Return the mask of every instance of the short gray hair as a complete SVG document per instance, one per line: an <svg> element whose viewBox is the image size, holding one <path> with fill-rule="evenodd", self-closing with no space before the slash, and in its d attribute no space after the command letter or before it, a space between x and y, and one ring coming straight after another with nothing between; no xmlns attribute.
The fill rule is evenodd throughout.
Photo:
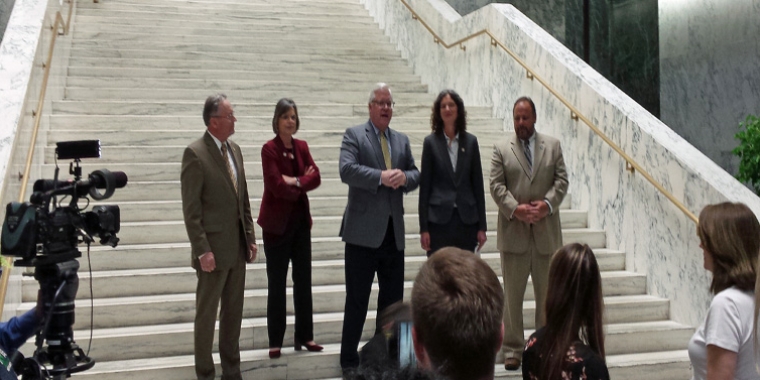
<svg viewBox="0 0 760 380"><path fill-rule="evenodd" d="M204 105L203 114L203 118L204 122L207 127L209 126L211 117L217 113L220 104L222 100L228 99L226 95L222 93L218 93L210 96L206 100Z"/></svg>
<svg viewBox="0 0 760 380"><path fill-rule="evenodd" d="M388 85L386 83L380 82L375 84L369 95L369 97L368 104L373 102L375 100L376 96L376 92L380 91L381 90L387 89L390 94L391 92L391 97L392 99L392 94L390 89Z"/></svg>

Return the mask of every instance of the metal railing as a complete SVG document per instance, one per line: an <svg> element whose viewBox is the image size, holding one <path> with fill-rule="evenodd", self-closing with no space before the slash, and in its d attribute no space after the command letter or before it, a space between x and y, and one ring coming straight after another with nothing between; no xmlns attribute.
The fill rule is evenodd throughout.
<svg viewBox="0 0 760 380"><path fill-rule="evenodd" d="M18 200L20 202L24 202L27 187L31 170L37 138L42 117L42 111L44 104L56 41L59 35L68 35L70 30L70 26L75 0L64 0L64 4L68 4L69 8L65 22L60 10L56 12L54 21L50 28L52 32L51 40L49 46L47 57L43 65L44 70L36 109L32 113L34 122L23 174L20 178L21 184ZM10 261L8 266L3 268L2 275L0 278L0 315L2 314L4 307L8 284L11 271L13 267ZM92 0L97 4L97 0Z"/></svg>
<svg viewBox="0 0 760 380"><path fill-rule="evenodd" d="M419 16L405 0L399 0L411 13L413 19L419 21L428 31L434 38L434 42L441 45L447 49L459 45L460 49L466 51L466 46L464 46L464 42L482 35L487 35L491 40L491 46L499 47L517 62L521 66L526 70L526 74L529 79L537 81L556 98L570 110L570 115L573 120L580 120L584 123L598 136L615 151L626 161L626 169L633 173L638 172L672 203L697 225L699 220L696 215L686 208L686 206L658 182L631 157L626 153L575 107L561 95L542 78L519 57L501 42L488 29L484 29L465 37L450 44L445 43L435 31L422 19Z"/></svg>

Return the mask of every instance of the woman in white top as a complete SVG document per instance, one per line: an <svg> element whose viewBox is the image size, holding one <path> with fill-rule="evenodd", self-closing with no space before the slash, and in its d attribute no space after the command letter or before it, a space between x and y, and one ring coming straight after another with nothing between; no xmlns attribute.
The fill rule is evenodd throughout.
<svg viewBox="0 0 760 380"><path fill-rule="evenodd" d="M746 205L739 203L722 203L706 206L700 214L697 231L704 257L704 268L713 273L710 290L715 295L712 301L705 320L690 340L688 350L693 369L693 379L724 380L760 380L760 373L756 370L753 333L755 322L755 296L754 292L757 274L756 270L760 248L760 224L754 214Z"/></svg>

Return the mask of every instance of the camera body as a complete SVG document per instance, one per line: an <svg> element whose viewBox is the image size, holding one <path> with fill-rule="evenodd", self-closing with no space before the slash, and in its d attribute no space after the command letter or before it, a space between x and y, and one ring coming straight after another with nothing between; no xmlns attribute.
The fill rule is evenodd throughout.
<svg viewBox="0 0 760 380"><path fill-rule="evenodd" d="M80 158L100 158L100 141L57 142L56 158L74 159L69 166L69 172L75 178L59 182L57 165L54 180L37 180L34 185L33 192L28 202L12 202L8 204L0 238L0 251L3 255L16 257L15 265L20 266L34 267L34 276L40 285L38 305L43 315L42 329L37 332L35 356L25 359L17 371L26 379L40 379L54 376L58 378L89 369L96 363L75 344L73 337L73 328L75 316L74 307L79 284L78 273L80 252L77 246L82 242L88 245L94 241L94 236L99 237L101 244L116 247L120 239L116 235L120 229L120 211L117 205L96 206L90 211L84 211L89 205L89 199L100 200L109 198L116 189L126 186L127 176L122 172L111 172L105 169L93 171L83 180ZM86 200L84 207L80 207L79 200ZM102 194L98 189L106 189ZM45 341L49 346L43 347Z"/></svg>
<svg viewBox="0 0 760 380"><path fill-rule="evenodd" d="M120 208L115 205L94 206L92 211L83 212L76 207L77 193L66 193L72 197L72 205L57 207L52 210L48 210L50 195L35 193L29 202L11 202L6 207L6 214L1 237L1 249L3 255L17 257L16 265L27 266L35 266L37 262L51 263L69 260L81 256L76 253L80 235L86 240L91 236L99 236L101 244L116 247L119 241L116 235L120 229ZM62 191L72 192L75 186L69 186Z"/></svg>

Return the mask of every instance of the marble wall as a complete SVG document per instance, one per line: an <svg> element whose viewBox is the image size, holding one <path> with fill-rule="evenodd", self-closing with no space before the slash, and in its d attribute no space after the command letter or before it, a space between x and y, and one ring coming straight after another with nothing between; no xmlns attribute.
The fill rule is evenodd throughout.
<svg viewBox="0 0 760 380"><path fill-rule="evenodd" d="M475 1L445 0L463 16L489 3L510 3L589 64L595 69L656 116L659 116L660 101L659 96L660 86L659 81L658 0L602 0L588 1L588 15L584 14L584 0L517 0ZM585 22L588 22L588 47L585 46Z"/></svg>
<svg viewBox="0 0 760 380"><path fill-rule="evenodd" d="M738 172L738 160L730 151L739 144L734 136L738 131L738 123L746 118L746 114L760 115L760 26L760 0L702 0L694 1L672 0L659 0L661 95L661 119L687 140L730 173Z"/></svg>
<svg viewBox="0 0 760 380"><path fill-rule="evenodd" d="M18 200L21 184L19 176L23 173L27 156L32 139L32 131L35 119L31 113L36 110L43 80L43 72L42 65L47 58L52 32L50 28L55 18L55 14L61 7L61 0L17 0L0 47L0 116L0 168L0 206L0 220L4 220L5 204ZM70 43L70 38L66 36L58 36L49 79L45 101L40 118L40 133L36 141L32 159L31 182L41 177L40 165L43 159L48 116L53 100L62 99L66 65ZM7 293L2 317L2 321L15 314L15 307L21 300L20 275L22 268L14 268ZM30 186L23 198L28 200Z"/></svg>
<svg viewBox="0 0 760 380"><path fill-rule="evenodd" d="M401 2L396 0L361 0L364 5L434 94L444 88L455 88L469 105L493 106L493 116L505 119L504 127L511 130L511 105L521 95L532 96L538 108L537 130L561 139L569 176L573 208L589 210L589 227L606 229L608 247L625 251L627 269L648 274L648 292L671 299L671 318L693 326L700 323L709 304L708 277L702 266L702 255L695 232L695 224L674 206L639 174L626 171L624 161L583 123L571 119L569 110L535 80L527 79L525 70L499 48L491 47L489 37L479 37L466 43L466 51L458 48L446 49L436 43L420 23L414 19ZM413 8L446 42L454 41L486 28L511 49L546 81L624 150L689 209L696 214L707 204L729 200L744 202L760 215L760 200L717 165L613 85L554 38L511 5L492 4L462 17L443 0L406 0Z"/></svg>
<svg viewBox="0 0 760 380"><path fill-rule="evenodd" d="M15 1L16 0L0 0L0 41L2 41L3 36L9 20Z"/></svg>
<svg viewBox="0 0 760 380"><path fill-rule="evenodd" d="M445 0L449 5L461 15L466 15L481 8L491 3L509 3L533 20L538 20L544 29L561 42L565 42L565 22L566 18L565 11L566 7L565 3L577 2L583 0L542 0L538 1L534 0Z"/></svg>

